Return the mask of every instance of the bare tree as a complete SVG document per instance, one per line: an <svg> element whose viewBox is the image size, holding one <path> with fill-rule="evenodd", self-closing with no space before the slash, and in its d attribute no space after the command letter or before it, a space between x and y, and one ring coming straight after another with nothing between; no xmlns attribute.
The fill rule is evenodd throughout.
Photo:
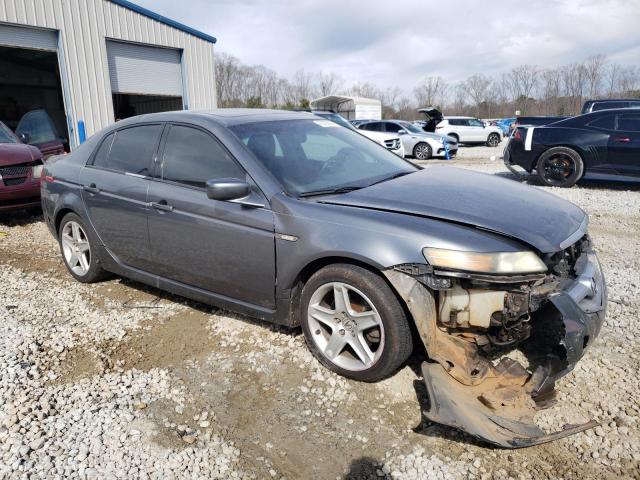
<svg viewBox="0 0 640 480"><path fill-rule="evenodd" d="M322 96L332 95L337 93L337 90L341 89L343 81L339 76L332 72L326 73L322 72L318 75L319 83L319 94Z"/></svg>
<svg viewBox="0 0 640 480"><path fill-rule="evenodd" d="M418 106L424 107L441 105L443 102L447 92L448 86L443 78L439 76L426 76L423 80L414 90L414 92Z"/></svg>
<svg viewBox="0 0 640 480"><path fill-rule="evenodd" d="M476 107L476 115L481 116L481 104L485 103L488 101L490 93L490 87L492 83L491 79L485 75L481 74L475 74L465 80L463 84L469 96L475 105Z"/></svg>
<svg viewBox="0 0 640 480"><path fill-rule="evenodd" d="M593 98L597 97L600 93L606 69L606 57L603 55L596 55L587 59L584 63L585 74L588 92L589 97Z"/></svg>

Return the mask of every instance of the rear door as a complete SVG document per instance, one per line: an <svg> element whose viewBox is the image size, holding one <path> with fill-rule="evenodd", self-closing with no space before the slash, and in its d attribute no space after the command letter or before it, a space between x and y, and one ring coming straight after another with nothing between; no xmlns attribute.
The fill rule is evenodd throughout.
<svg viewBox="0 0 640 480"><path fill-rule="evenodd" d="M163 127L162 123L154 123L124 128L106 136L81 174L80 180L83 186L83 197L90 220L105 246L118 260L127 265L144 270L149 270L151 258L147 221L148 208L147 200L152 162L157 150Z"/></svg>
<svg viewBox="0 0 640 480"><path fill-rule="evenodd" d="M640 112L634 112L630 109L629 113L622 113L617 115L615 131L611 132L611 136L609 142L609 155L613 158L618 170L621 173L640 176Z"/></svg>
<svg viewBox="0 0 640 480"><path fill-rule="evenodd" d="M150 209L149 227L154 273L171 280L203 289L236 300L267 308L275 308L275 242L273 214L264 198L264 207L252 208L237 203L208 199L204 186L208 180L220 178L235 178L246 180L252 184L252 180L221 143L209 132L190 125L172 124L164 136L162 150L149 194ZM262 195L255 186L256 194Z"/></svg>
<svg viewBox="0 0 640 480"><path fill-rule="evenodd" d="M469 119L465 121L469 124L467 128L469 141L478 142L485 142L488 135L485 123L478 119Z"/></svg>

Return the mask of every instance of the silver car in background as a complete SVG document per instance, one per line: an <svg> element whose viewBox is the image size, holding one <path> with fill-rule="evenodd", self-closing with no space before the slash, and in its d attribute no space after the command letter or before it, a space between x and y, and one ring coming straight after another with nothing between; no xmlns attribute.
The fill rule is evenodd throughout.
<svg viewBox="0 0 640 480"><path fill-rule="evenodd" d="M405 150L405 156L411 156L418 160L427 160L434 157L447 157L447 151L450 158L456 155L458 148L458 144L455 138L437 134L426 132L419 127L409 122L401 120L383 120L381 121L373 121L362 124L358 127L360 130L391 133L399 135Z"/></svg>

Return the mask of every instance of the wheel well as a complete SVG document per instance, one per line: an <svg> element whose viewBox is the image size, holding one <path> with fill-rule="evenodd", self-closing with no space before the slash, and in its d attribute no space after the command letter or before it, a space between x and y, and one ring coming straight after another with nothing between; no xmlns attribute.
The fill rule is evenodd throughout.
<svg viewBox="0 0 640 480"><path fill-rule="evenodd" d="M446 135L449 136L450 136L456 139L456 141L459 141L459 135L455 133L450 133Z"/></svg>
<svg viewBox="0 0 640 480"><path fill-rule="evenodd" d="M321 269L329 265L336 264L350 264L364 268L380 276L380 271L368 263L347 257L333 256L317 259L307 264L298 274L292 284L291 290L289 314L293 325L299 325L300 321L298 314L302 289L312 275ZM385 277L381 275L382 279Z"/></svg>
<svg viewBox="0 0 640 480"><path fill-rule="evenodd" d="M69 213L75 213L72 209L68 208L62 208L56 215L54 222L54 226L56 234L57 235L59 234L59 230L60 224L65 215Z"/></svg>

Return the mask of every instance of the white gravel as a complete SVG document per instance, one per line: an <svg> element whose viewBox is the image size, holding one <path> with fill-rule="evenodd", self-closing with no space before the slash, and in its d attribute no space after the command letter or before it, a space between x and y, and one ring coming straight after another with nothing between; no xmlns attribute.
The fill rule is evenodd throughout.
<svg viewBox="0 0 640 480"><path fill-rule="evenodd" d="M574 371L558 383L558 404L536 416L540 427L550 430L595 418L601 425L593 430L546 445L515 451L495 450L451 429L420 422L420 405L413 382L419 379L410 367L377 385L359 384L334 375L318 365L307 350L299 331L292 332L187 302L117 279L90 286L75 283L61 266L55 243L42 223L26 216L0 220L0 478L341 478L531 478L640 478L640 345L640 186L619 184L586 184L567 190L551 189L554 193L578 204L591 215L590 229L607 277L611 302L603 332ZM499 161L488 160L502 149L462 147L457 159L449 164L507 175Z"/></svg>

